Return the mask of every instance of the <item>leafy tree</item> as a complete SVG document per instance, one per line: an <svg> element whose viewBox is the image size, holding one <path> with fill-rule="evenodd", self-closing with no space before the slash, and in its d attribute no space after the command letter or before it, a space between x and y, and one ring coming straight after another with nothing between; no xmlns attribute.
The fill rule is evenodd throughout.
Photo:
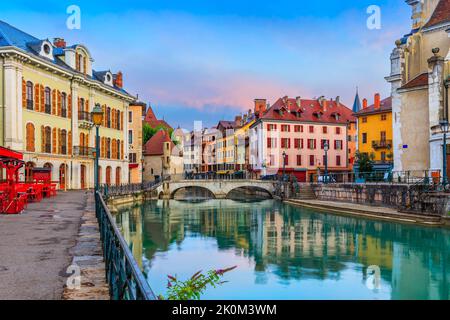
<svg viewBox="0 0 450 320"><path fill-rule="evenodd" d="M205 275L200 271L194 274L191 278L186 281L179 281L176 277L168 275L168 280L166 297L160 295L159 298L161 300L200 300L201 296L207 288L208 286L212 286L214 288L227 282L225 281L221 281L221 279L225 273L229 272L237 268L237 266L225 269L214 270L208 271Z"/></svg>
<svg viewBox="0 0 450 320"><path fill-rule="evenodd" d="M158 131L163 130L167 131L171 137L173 130L174 129L169 129L162 125L159 125L153 128L148 123L144 123L143 126L143 142L144 144L148 142Z"/></svg>
<svg viewBox="0 0 450 320"><path fill-rule="evenodd" d="M356 155L356 162L359 167L359 172L366 173L370 173L373 171L374 159L375 155L373 153L369 155L367 153L363 153L357 152Z"/></svg>

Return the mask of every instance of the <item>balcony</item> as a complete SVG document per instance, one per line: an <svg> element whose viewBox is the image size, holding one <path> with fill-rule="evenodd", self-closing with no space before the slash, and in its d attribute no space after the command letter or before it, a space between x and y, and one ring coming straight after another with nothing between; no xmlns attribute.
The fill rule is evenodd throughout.
<svg viewBox="0 0 450 320"><path fill-rule="evenodd" d="M88 158L94 158L95 156L95 148L88 147L82 146L74 146L73 148L73 152L74 156L76 156Z"/></svg>
<svg viewBox="0 0 450 320"><path fill-rule="evenodd" d="M84 129L90 130L93 126L92 116L90 112L82 111L78 111L79 128Z"/></svg>
<svg viewBox="0 0 450 320"><path fill-rule="evenodd" d="M392 140L379 140L375 141L372 141L372 145L373 149L377 150L380 149L392 149Z"/></svg>

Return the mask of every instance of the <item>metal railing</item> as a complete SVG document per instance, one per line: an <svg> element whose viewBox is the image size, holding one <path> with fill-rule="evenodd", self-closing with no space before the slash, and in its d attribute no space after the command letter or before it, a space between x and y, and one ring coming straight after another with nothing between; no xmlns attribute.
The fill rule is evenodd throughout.
<svg viewBox="0 0 450 320"><path fill-rule="evenodd" d="M112 186L111 185L103 184L100 186L99 191L103 198L108 199L109 197L116 196L128 195L145 191L151 190L157 187L161 184L161 181L153 181L151 182L147 182L135 184L124 184Z"/></svg>
<svg viewBox="0 0 450 320"><path fill-rule="evenodd" d="M92 114L89 112L83 111L79 111L78 114L78 120L83 121L92 122Z"/></svg>
<svg viewBox="0 0 450 320"><path fill-rule="evenodd" d="M112 300L156 300L157 298L151 289L128 247L128 245L122 236L120 231L116 225L114 219L104 201L101 194L98 192L95 194L96 214L99 224L101 238L105 262L106 276L110 290L110 295Z"/></svg>
<svg viewBox="0 0 450 320"><path fill-rule="evenodd" d="M74 146L73 148L73 152L74 156L88 157L92 158L93 156L94 158L95 148L83 146Z"/></svg>
<svg viewBox="0 0 450 320"><path fill-rule="evenodd" d="M374 140L376 141L372 141L372 147L375 149L391 149L393 144L392 140Z"/></svg>
<svg viewBox="0 0 450 320"><path fill-rule="evenodd" d="M321 183L325 182L332 183L360 183L383 184L403 184L410 185L419 183L420 184L439 184L441 181L441 175L440 170L419 170L415 171L384 171L362 172L329 173L327 177L323 174L316 174L312 175L312 183Z"/></svg>

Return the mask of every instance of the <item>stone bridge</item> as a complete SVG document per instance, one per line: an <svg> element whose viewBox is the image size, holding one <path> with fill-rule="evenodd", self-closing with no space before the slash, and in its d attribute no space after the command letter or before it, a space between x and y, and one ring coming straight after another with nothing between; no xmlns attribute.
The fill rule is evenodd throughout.
<svg viewBox="0 0 450 320"><path fill-rule="evenodd" d="M170 199L174 199L177 192L188 189L192 189L194 188L208 191L217 199L226 199L231 191L242 188L258 191L262 191L268 193L272 198L276 190L276 186L277 182L273 181L249 180L183 180L181 181L168 181L159 186L156 190L159 198Z"/></svg>

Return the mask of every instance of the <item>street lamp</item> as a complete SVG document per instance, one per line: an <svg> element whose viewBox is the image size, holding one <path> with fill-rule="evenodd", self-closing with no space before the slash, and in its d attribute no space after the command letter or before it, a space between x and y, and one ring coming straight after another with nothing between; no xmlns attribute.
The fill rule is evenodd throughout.
<svg viewBox="0 0 450 320"><path fill-rule="evenodd" d="M286 167L285 169L286 165L286 156L287 156L285 151L284 150L282 155L283 159L283 183L286 179L285 173Z"/></svg>
<svg viewBox="0 0 450 320"><path fill-rule="evenodd" d="M324 161L325 171L325 176L324 183L326 184L328 181L328 157L329 145L328 141L325 141L324 145L325 157Z"/></svg>
<svg viewBox="0 0 450 320"><path fill-rule="evenodd" d="M100 105L101 104L96 104L92 112L91 111L92 116L92 120L96 128L96 142L95 149L96 147L95 158L94 177L95 183L95 191L99 191L99 161L100 145L99 128L100 126L103 122L103 111Z"/></svg>
<svg viewBox="0 0 450 320"><path fill-rule="evenodd" d="M441 120L440 123L441 132L443 133L443 182L444 189L447 184L447 138L447 134L449 131L449 124L448 120Z"/></svg>

